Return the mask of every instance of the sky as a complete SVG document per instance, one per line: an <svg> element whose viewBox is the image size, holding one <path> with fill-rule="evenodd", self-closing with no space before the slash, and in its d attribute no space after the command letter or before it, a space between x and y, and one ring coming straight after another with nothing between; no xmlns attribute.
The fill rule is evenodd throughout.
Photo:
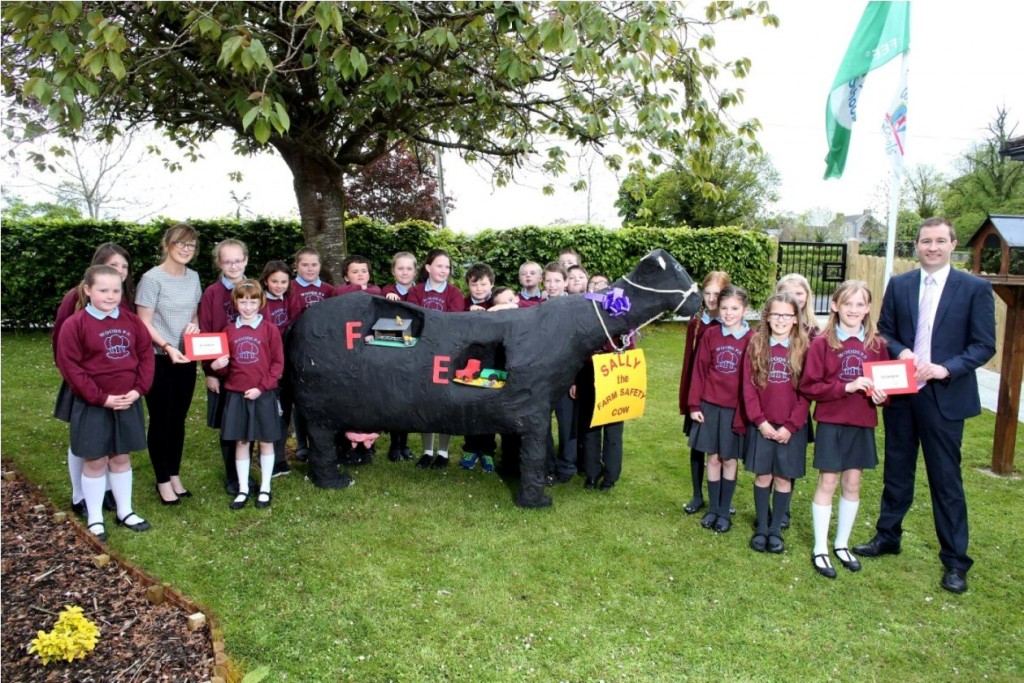
<svg viewBox="0 0 1024 683"><path fill-rule="evenodd" d="M880 124L898 83L898 59L868 76L859 107L846 171L841 179L823 180L825 151L824 110L831 84L866 3L845 1L771 0L770 7L780 20L779 28L764 27L756 20L716 29L716 58L750 57L753 66L748 77L732 85L745 89L745 101L732 115L738 120L757 117L764 127L757 138L781 174L780 199L771 210L798 213L817 208L854 215L870 207L883 212L890 167L883 150ZM912 3L906 164L928 164L948 174L959 155L983 137L999 106L1010 111L1009 122L1024 121L1024 66L1019 43L1019 27L1024 25L1024 3L989 0L966 2L933 0ZM456 208L448 215L449 228L468 233L526 225L591 222L615 228L621 223L614 206L620 180L593 157L578 157L567 174L552 181L536 173L521 173L512 187L495 188L485 165L468 166L451 153L443 156L446 192L455 197ZM120 184L132 204L145 197L145 209L124 209L122 218L135 219L147 212L182 219L234 215L237 205L229 193L244 199L243 215L298 216L290 173L281 158L269 153L251 159L230 154L230 136L223 134L203 148L203 159L169 175L157 159L142 161ZM30 201L44 198L29 168L14 169L5 162L4 184ZM568 187L581 176L590 177L591 192L574 192ZM550 181L557 188L554 197L542 196L541 188ZM244 175L241 183L230 182L228 174L239 170ZM1024 136L1024 124L1015 133Z"/></svg>

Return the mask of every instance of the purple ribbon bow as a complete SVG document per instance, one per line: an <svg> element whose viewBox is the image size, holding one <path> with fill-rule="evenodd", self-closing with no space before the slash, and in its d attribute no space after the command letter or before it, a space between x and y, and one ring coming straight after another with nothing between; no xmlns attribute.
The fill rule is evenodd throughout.
<svg viewBox="0 0 1024 683"><path fill-rule="evenodd" d="M585 298L596 301L601 302L602 307L613 317L620 317L630 310L631 303L628 297L624 295L622 288L615 288L610 291L605 293L597 292L584 294Z"/></svg>

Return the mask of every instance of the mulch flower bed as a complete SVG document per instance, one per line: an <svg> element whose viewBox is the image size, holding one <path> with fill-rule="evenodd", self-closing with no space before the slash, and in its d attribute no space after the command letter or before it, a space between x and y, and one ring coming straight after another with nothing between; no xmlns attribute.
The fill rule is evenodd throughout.
<svg viewBox="0 0 1024 683"><path fill-rule="evenodd" d="M145 593L148 585L140 573L121 565L115 558L103 567L96 567L94 557L109 551L97 541L86 538L87 531L70 520L54 520L54 510L23 477L2 480L2 641L0 645L0 672L4 681L32 682L84 681L133 683L147 681L209 681L213 677L215 656L209 625L190 632L187 628L188 616L194 612L182 599L170 599L158 605L150 604ZM65 606L81 606L85 616L99 627L101 637L94 650L83 659L54 662L44 666L37 656L27 652L38 631L50 631Z"/></svg>

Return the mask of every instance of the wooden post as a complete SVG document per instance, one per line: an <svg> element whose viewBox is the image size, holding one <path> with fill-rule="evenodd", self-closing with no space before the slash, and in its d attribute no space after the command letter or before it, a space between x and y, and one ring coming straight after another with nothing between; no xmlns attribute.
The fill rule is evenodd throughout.
<svg viewBox="0 0 1024 683"><path fill-rule="evenodd" d="M1021 383L1024 376L1024 287L994 283L993 288L1007 305L1006 320L1004 335L992 463L993 472L1000 475L1011 475L1013 471L1014 455L1021 395Z"/></svg>

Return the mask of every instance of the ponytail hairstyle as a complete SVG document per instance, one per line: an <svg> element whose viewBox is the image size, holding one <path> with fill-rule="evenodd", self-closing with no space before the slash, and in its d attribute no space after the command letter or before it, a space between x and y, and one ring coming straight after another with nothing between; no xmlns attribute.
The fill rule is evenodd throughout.
<svg viewBox="0 0 1024 683"><path fill-rule="evenodd" d="M219 242L213 247L212 256L215 264L219 265L220 261L220 253L223 248L229 246L234 246L240 248L243 254L243 257L247 260L249 256L249 251L246 245L240 240L232 238L228 238Z"/></svg>
<svg viewBox="0 0 1024 683"><path fill-rule="evenodd" d="M790 293L778 293L767 299L761 314L761 322L747 349L747 353L750 359L753 383L762 389L766 387L770 370L772 333L768 317L774 302L781 302L790 306L796 318L789 337L790 341L786 359L794 387L798 387L802 374L804 361L809 345L808 335L800 320L799 306L797 301Z"/></svg>
<svg viewBox="0 0 1024 683"><path fill-rule="evenodd" d="M842 283L832 295L831 302L837 308L844 303L857 292L863 292L866 302L870 306L872 299L871 291L863 281L857 280L847 280ZM877 351L885 341L878 333L869 307L863 321L865 339L864 344L865 349L871 351ZM836 334L840 324L839 311L832 311L827 322L823 333L827 336L828 344L833 350L838 351L842 349L842 343Z"/></svg>
<svg viewBox="0 0 1024 683"><path fill-rule="evenodd" d="M747 308L749 301L749 296L745 289L735 284L730 284L722 288L718 298L719 306L723 300L729 298L737 298L742 304L745 310Z"/></svg>
<svg viewBox="0 0 1024 683"><path fill-rule="evenodd" d="M421 283L426 282L429 278L426 268L427 265L432 265L435 260L440 257L444 257L449 259L449 263L451 264L451 258L448 252L443 249L436 248L429 251L425 257L422 265L420 266L417 281ZM450 272L449 277L453 274Z"/></svg>
<svg viewBox="0 0 1024 683"><path fill-rule="evenodd" d="M83 309L88 302L88 297L84 288L94 286L97 277L103 275L111 275L121 279L121 275L115 268L102 264L94 264L87 268L78 287L78 300L75 310L77 311ZM124 298L124 291L122 288L122 302Z"/></svg>
<svg viewBox="0 0 1024 683"><path fill-rule="evenodd" d="M265 291L267 288L267 281L270 276L279 272L286 274L289 279L289 284L281 298L287 298L291 292L291 281L292 273L288 265L282 260L271 260L266 263L259 278L260 283Z"/></svg>

